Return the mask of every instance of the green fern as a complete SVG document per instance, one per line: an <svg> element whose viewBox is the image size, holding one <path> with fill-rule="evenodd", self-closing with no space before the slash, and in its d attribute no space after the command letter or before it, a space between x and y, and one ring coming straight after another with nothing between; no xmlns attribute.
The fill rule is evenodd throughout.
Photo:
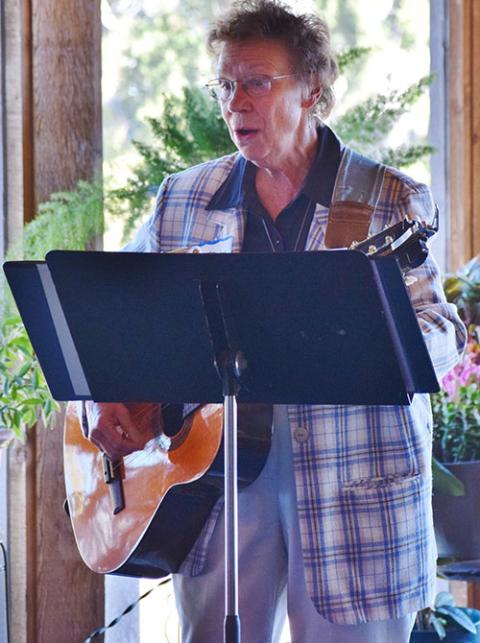
<svg viewBox="0 0 480 643"><path fill-rule="evenodd" d="M10 294L5 285L5 295L3 303L3 321L0 327L0 443L6 446L13 437L24 441L28 429L41 420L46 427L53 425L59 406L51 395L34 351L22 322L16 311ZM103 190L99 184L92 184L81 181L73 191L54 193L49 201L39 205L37 217L25 225L22 239L9 252L9 258L22 258L32 260L42 260L47 252L52 249L74 250L87 248L94 238L103 233Z"/></svg>

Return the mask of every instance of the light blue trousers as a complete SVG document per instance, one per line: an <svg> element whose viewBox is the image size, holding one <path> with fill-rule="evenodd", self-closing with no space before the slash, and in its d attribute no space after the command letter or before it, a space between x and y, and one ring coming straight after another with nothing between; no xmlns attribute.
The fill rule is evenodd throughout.
<svg viewBox="0 0 480 643"><path fill-rule="evenodd" d="M271 449L266 465L257 480L239 494L238 503L239 519L239 610L241 626L242 643L277 643L288 615L292 643L408 643L415 615L393 620L379 621L357 625L339 625L328 622L319 615L308 596L305 582L296 504L288 420L285 407L277 406L274 410L274 432ZM173 579L176 601L182 629L182 643L223 643L224 613L224 521L222 512L215 527L204 571L200 576L192 577L176 574Z"/></svg>

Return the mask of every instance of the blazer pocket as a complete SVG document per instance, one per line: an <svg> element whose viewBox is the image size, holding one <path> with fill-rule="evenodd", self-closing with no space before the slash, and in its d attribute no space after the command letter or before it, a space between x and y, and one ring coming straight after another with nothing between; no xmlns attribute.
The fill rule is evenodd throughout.
<svg viewBox="0 0 480 643"><path fill-rule="evenodd" d="M346 532L346 539L354 552L358 562L371 558L380 564L386 550L395 558L406 556L407 559L416 558L421 550L426 547L432 535L431 500L431 487L429 481L418 473L411 475L393 475L382 478L374 478L366 480L357 480L343 485L340 495L341 511Z"/></svg>
<svg viewBox="0 0 480 643"><path fill-rule="evenodd" d="M357 479L343 483L342 487L344 491L358 490L360 493L364 490L368 490L383 489L392 487L391 491L399 491L398 486L402 487L406 484L408 488L410 482L411 483L417 481L420 477L419 473L412 474L398 473L394 473L381 477L365 478Z"/></svg>
<svg viewBox="0 0 480 643"><path fill-rule="evenodd" d="M373 478L369 480L360 480L344 485L340 493L341 511L347 538L359 560L371 557L381 560L387 550L395 557L416 557L432 536L433 523L431 512L431 486L429 480L418 474L399 476L392 475L385 478Z"/></svg>
<svg viewBox="0 0 480 643"><path fill-rule="evenodd" d="M403 603L414 610L421 604L435 575L435 544L431 512L429 480L418 474L398 476L398 475L354 481L342 487L339 494L340 512L335 542L335 568L342 571L338 581L338 595L350 596L352 607L358 615L364 615L370 608L373 615L379 605L397 606Z"/></svg>

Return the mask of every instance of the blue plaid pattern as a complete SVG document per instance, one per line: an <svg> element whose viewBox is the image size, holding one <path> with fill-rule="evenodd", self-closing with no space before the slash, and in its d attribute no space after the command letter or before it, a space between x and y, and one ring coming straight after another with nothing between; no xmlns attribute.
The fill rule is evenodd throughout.
<svg viewBox="0 0 480 643"><path fill-rule="evenodd" d="M432 420L428 395L416 394L411 406L290 406L288 411L291 428L299 519L304 555L306 583L314 605L324 618L340 624L352 624L375 620L397 618L422 608L431 601L436 568L436 552L431 509L431 438ZM158 252L233 235L235 252L241 251L245 213L238 207L221 210L207 210L210 199L227 178L238 155L234 154L195 167L166 179L160 188L154 212L128 249ZM438 376L442 377L457 361L465 344L465 330L453 306L445 301L439 271L431 255L422 266L409 272L416 280L409 288L411 300ZM388 167L371 228L372 234L406 217L432 220L433 204L429 188ZM181 572L193 575L201 574L210 535L220 508L220 503L214 510L199 539L184 564ZM307 250L322 250L329 209L317 204L307 242ZM303 440L294 439L300 428Z"/></svg>

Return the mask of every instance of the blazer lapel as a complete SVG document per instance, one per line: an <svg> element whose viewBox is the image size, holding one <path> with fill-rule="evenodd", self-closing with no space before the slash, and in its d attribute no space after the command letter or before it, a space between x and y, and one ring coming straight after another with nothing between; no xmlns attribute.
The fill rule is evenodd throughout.
<svg viewBox="0 0 480 643"><path fill-rule="evenodd" d="M325 232L328 220L329 209L319 204L317 204L310 227L305 248L308 251L325 249L324 242Z"/></svg>

